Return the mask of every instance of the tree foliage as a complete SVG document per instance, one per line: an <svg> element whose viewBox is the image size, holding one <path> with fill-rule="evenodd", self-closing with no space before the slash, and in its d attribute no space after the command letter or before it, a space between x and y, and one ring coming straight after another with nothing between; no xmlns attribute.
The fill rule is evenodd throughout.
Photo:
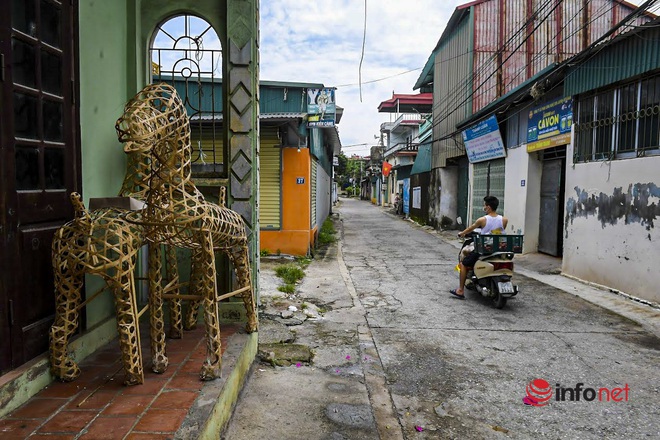
<svg viewBox="0 0 660 440"><path fill-rule="evenodd" d="M338 157L339 165L335 168L336 174L336 180L342 189L351 186L355 183L359 184L360 179L364 176L365 171L364 168L364 164L362 160L348 158L342 152Z"/></svg>

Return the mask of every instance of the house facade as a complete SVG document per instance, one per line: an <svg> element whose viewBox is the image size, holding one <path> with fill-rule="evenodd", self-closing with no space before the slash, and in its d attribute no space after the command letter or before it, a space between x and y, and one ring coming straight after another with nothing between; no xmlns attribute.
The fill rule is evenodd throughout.
<svg viewBox="0 0 660 440"><path fill-rule="evenodd" d="M493 102L509 93L554 63L560 63L589 47L617 23L634 11L636 7L624 1L614 0L546 2L522 2L511 0L478 0L457 7L413 88L433 93L433 116L432 179L440 189L429 201L429 216L439 222L445 217L451 219L461 218L465 225L480 215L481 200L487 193L501 198L501 208L507 213L509 203L515 202L505 197L506 171L506 150L496 157L483 157L475 161L467 155L461 123ZM630 22L639 26L652 18L642 13Z"/></svg>
<svg viewBox="0 0 660 440"><path fill-rule="evenodd" d="M47 368L48 330L55 315L50 243L54 232L74 215L68 196L73 191L82 193L87 207L91 198L117 195L125 174L126 158L115 131L115 122L121 114L125 103L157 74L160 67L201 79L206 68L231 86L222 88L222 101L232 104L223 108L224 119L232 121L215 134L229 145L221 167L204 174L208 185L227 188L228 206L241 214L251 232L259 229L257 212L258 70L258 1L185 0L164 2L155 0L115 0L108 2L1 0L4 18L0 25L0 45L3 76L0 88L3 109L0 124L2 144L0 238L0 373L18 377L16 370L33 368L29 380L14 382L10 398L26 398L51 381ZM190 29L193 34L180 36L191 41L206 31L206 48L212 46L211 33L217 36L214 63L194 69L195 57L177 65L175 58L167 62L155 57L160 49L159 31L176 17L189 23L198 23L201 30ZM81 359L116 336L115 308L112 294L107 290L81 310L82 319L78 337L71 347L77 359ZM255 274L258 267L258 235L251 233L251 255ZM86 286L87 297L104 285L100 279L88 278ZM3 411L15 406L2 395ZM177 41L169 41L170 49Z"/></svg>
<svg viewBox="0 0 660 440"><path fill-rule="evenodd" d="M382 102L378 107L379 113L388 113L391 121L382 123L380 129L380 138L383 144L382 187L383 195L381 199L381 205L388 206L393 204L398 193L403 194L404 181L410 177L410 172L416 155L419 144L420 125L426 121L425 117L431 112L433 98L431 93L422 93L418 94L393 94L392 98Z"/></svg>
<svg viewBox="0 0 660 440"><path fill-rule="evenodd" d="M291 255L308 255L315 245L321 226L331 212L333 188L333 157L340 152L341 144L337 128L334 124L327 127L307 127L308 109L305 97L313 90L323 90L323 84L299 83L261 82L261 92L262 112L260 118L261 133L260 150L260 250L270 253L283 253ZM338 123L341 119L342 109L338 107L334 123ZM288 111L290 106L296 106L298 113ZM301 102L305 102L301 109Z"/></svg>
<svg viewBox="0 0 660 440"><path fill-rule="evenodd" d="M657 304L660 299L654 288L655 277L647 256L658 254L655 244L658 239L655 221L660 213L657 168L660 164L660 60L655 42L659 41L657 19L645 25L630 27L623 33L614 32L611 37L561 63L549 67L461 123L459 127L469 131L485 125L484 121L496 119L498 133L506 150L505 165L507 170L504 183L505 214L509 219L508 233L525 234L524 252L541 252L562 258L562 273Z"/></svg>
<svg viewBox="0 0 660 440"><path fill-rule="evenodd" d="M334 155L339 153L341 145L336 125L325 127L307 127L309 93L325 89L323 84L294 82L260 81L259 86L260 99L259 104L259 223L260 251L266 253L283 253L293 255L307 255L313 247L320 227L328 216L332 205L332 162ZM217 192L212 173L223 170L227 152L224 141L220 135L223 122L222 79L202 78L194 81L178 76L174 77L160 74L157 79L173 84L183 97L199 97L196 103L188 100L187 108L193 126L192 141L197 150L192 165L198 176L198 183L204 185L210 198ZM344 110L340 107L335 110L334 123L338 123Z"/></svg>
<svg viewBox="0 0 660 440"><path fill-rule="evenodd" d="M652 262L659 254L660 233L657 223L660 212L660 96L659 20L633 29L591 54L584 62L568 68L564 85L564 94L573 97L574 122L572 143L567 146L566 190L562 233L564 237L564 254L562 271L569 275L603 285L651 302L660 303L660 292L657 288L657 276Z"/></svg>

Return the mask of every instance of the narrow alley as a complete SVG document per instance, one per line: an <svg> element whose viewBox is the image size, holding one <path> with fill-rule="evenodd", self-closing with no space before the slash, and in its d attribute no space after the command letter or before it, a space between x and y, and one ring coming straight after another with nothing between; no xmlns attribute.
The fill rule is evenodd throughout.
<svg viewBox="0 0 660 440"><path fill-rule="evenodd" d="M315 355L308 364L277 367L257 363L245 387L224 438L229 439L270 438L350 439L363 438L624 438L657 437L660 433L658 374L660 340L640 324L535 279L515 274L521 293L502 310L496 310L488 300L469 292L466 302L452 297L447 291L457 286L456 248L437 235L361 200L342 199L337 226L342 231L340 243L323 258L313 261L299 290L299 300L324 305L329 311L320 318L287 328L292 335L288 341L309 345ZM553 397L545 407L525 406L526 387L537 378L549 382ZM272 268L262 264L262 300L272 317L277 310L268 299L276 287L268 278ZM262 314L261 342L268 340L272 328ZM635 304L644 311L650 322L657 320L658 310ZM573 289L596 290L588 286L567 280ZM337 405L350 413L337 418ZM615 301L629 301L600 290L603 296L615 296Z"/></svg>

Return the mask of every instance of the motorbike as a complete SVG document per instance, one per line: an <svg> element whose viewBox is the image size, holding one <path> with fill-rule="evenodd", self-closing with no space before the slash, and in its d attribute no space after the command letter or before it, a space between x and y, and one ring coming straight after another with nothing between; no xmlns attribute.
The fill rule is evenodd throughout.
<svg viewBox="0 0 660 440"><path fill-rule="evenodd" d="M514 265L513 261L515 252L508 250L511 246L506 235L483 235L473 232L463 237L463 243L458 255L459 264L464 256L464 249L470 245L475 245L475 249L481 254L473 268L469 269L467 276L465 287L479 293L483 296L492 300L495 308L502 309L510 298L516 296L519 292L518 286L511 283L514 271ZM512 236L520 238L520 250L522 247L522 236ZM508 249L501 252L497 249Z"/></svg>

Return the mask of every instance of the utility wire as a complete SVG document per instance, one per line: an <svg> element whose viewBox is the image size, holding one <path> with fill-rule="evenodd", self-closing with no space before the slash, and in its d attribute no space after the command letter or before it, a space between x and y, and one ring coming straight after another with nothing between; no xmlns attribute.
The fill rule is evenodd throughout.
<svg viewBox="0 0 660 440"><path fill-rule="evenodd" d="M528 34L527 30L529 25L533 23L540 13L555 0L546 0L534 13L528 12L525 19L515 32L511 34L507 40L499 47L493 53L491 57L471 72L471 77L474 78L479 76L487 70L490 66L496 62L498 53L503 53L506 47L511 44L516 43L518 38ZM468 91L472 88L472 83L468 77L465 82L452 90L447 96L447 100L451 101ZM530 35L527 35L523 43L528 39ZM442 105L443 103L439 101L438 106Z"/></svg>
<svg viewBox="0 0 660 440"><path fill-rule="evenodd" d="M499 69L495 68L471 93L456 106L446 113L437 121L434 120L433 127L435 127L450 117L456 111L461 108L470 100L474 98L474 92L478 90L486 84L493 76L497 74ZM555 3L555 5L542 20L539 21L534 28L522 41L501 63L503 65L515 54L517 53L522 46L536 31L556 9L561 3L561 1ZM546 3L547 4L554 0L547 0Z"/></svg>
<svg viewBox="0 0 660 440"><path fill-rule="evenodd" d="M565 37L561 40L557 40L559 35L563 35L563 31L573 22L585 8L588 2L582 5L582 8L569 20L567 20L561 30L555 34L555 37L548 41L548 44L556 40L556 44L551 49L544 53L538 53L533 55L531 60L525 67L525 69L519 69L517 74L511 78L509 82L503 86L504 91L514 89L518 79L527 72L527 67L536 65L536 61L548 56L558 50L560 44L561 44L568 40L583 29L579 26L574 32ZM614 5L611 3L604 3L599 10L594 12L591 20L586 24L588 25L592 24L606 14L610 13ZM475 97L481 97L490 92L492 87L475 95ZM525 80L523 79L520 83L521 83Z"/></svg>
<svg viewBox="0 0 660 440"><path fill-rule="evenodd" d="M497 73L497 68L471 93L456 107L444 113L438 121L434 121L434 127L446 120L458 110L460 110L469 100L483 96L491 91L493 87L484 90L483 87L492 76ZM504 90L508 89L516 80L521 74L526 73L528 67L534 65L536 61L548 55L547 53L538 53L533 56L529 63L525 64L525 69L520 69L518 73L505 85ZM608 4L605 4L601 9L603 12L599 15L593 15L590 21L586 25L588 26L600 18L607 13L611 11L613 4L609 4L610 8L607 9ZM571 19L567 21L562 30L566 29L585 9L590 1L586 1L583 5ZM581 26L568 36L557 42L553 49L558 48L559 44L564 42L582 30ZM547 19L557 6L538 24L534 30L525 40L527 40L536 30ZM524 40L512 53L509 57L513 55L525 42ZM559 34L557 32L557 36L550 41L556 41ZM501 63L504 65L508 58ZM438 140L447 139L444 135L443 138ZM480 93L475 93L481 90Z"/></svg>
<svg viewBox="0 0 660 440"><path fill-rule="evenodd" d="M361 55L359 66L359 88L360 102L362 102L362 65L364 57L365 46L366 40L367 16L367 0L364 0L364 16L363 37Z"/></svg>
<svg viewBox="0 0 660 440"><path fill-rule="evenodd" d="M347 87L365 84L375 83L389 79L409 73L420 70L424 67L419 67L417 68L416 68L397 73L389 76L376 79L362 82L358 83L353 83L338 85L334 87L338 88Z"/></svg>
<svg viewBox="0 0 660 440"><path fill-rule="evenodd" d="M623 27L628 26L628 22L635 19L645 11L653 4L659 0L648 0L627 16L602 36L579 53L584 53L600 45L613 34ZM599 49L588 55L585 59L581 59L574 63L570 62L581 54L577 54L562 63L567 66L574 66L582 64L592 58L606 46L602 45ZM433 141L438 141L452 138L461 132L461 130L454 130L454 131L439 138L434 138ZM510 104L503 104L493 110L489 113L496 113ZM520 112L516 112L503 120L500 123L509 119ZM548 78L551 72L544 77L539 79L539 83ZM519 98L523 98L527 92L521 92ZM559 85L556 85L547 91L551 91ZM590 24L600 16L599 16L587 23ZM580 31L582 29L577 29L574 34ZM567 77L575 73L571 72Z"/></svg>

